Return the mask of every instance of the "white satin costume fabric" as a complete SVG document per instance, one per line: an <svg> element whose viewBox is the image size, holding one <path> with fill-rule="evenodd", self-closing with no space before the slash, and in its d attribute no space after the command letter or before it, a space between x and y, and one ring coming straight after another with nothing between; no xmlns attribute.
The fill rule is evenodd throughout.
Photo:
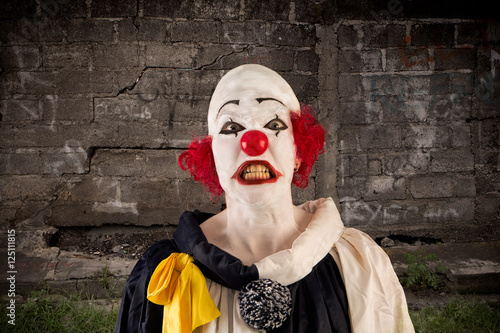
<svg viewBox="0 0 500 333"><path fill-rule="evenodd" d="M269 256L256 263L259 273L259 278L268 278L279 282L284 285L289 285L298 281L308 275L316 264L329 254L334 258L342 275L348 299L351 328L353 333L365 333L369 332L380 333L413 333L414 329L408 311L405 295L402 287L387 255L368 235L356 229L344 227L336 205L331 198L308 201L299 207L315 215L307 228L294 242L291 249L282 251ZM208 290L215 304L221 313L221 317L193 331L207 333L256 332L256 330L247 325L241 317L238 302L238 291L226 287L207 279Z"/></svg>

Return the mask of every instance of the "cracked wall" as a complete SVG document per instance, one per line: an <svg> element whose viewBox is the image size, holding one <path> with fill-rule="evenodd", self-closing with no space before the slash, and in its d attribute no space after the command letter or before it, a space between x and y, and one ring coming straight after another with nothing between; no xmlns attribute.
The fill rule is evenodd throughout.
<svg viewBox="0 0 500 333"><path fill-rule="evenodd" d="M392 235L435 238L450 241L498 239L500 170L498 110L499 104L499 21L487 20L484 12L417 8L412 2L401 2L401 10L387 7L387 3L313 1L179 1L72 1L9 2L0 6L1 71L0 76L0 169L2 230L39 231L40 243L57 229L78 227L175 225L182 210L196 209L217 212L224 201L214 201L176 165L179 153L194 137L206 135L206 113L212 90L225 71L244 63L261 63L281 73L290 83L301 102L312 105L328 131L327 150L318 161L306 190L294 190L296 204L321 196L334 196L346 224L365 230L377 238Z"/></svg>

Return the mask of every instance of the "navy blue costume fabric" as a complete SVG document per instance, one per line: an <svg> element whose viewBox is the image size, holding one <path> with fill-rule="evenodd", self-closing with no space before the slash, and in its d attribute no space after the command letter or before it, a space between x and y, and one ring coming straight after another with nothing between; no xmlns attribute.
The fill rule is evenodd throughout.
<svg viewBox="0 0 500 333"><path fill-rule="evenodd" d="M159 263L175 252L187 253L195 258L195 263L206 277L226 287L238 290L251 281L259 279L259 273L255 265L245 266L240 260L208 242L199 225L209 218L212 214L196 211L182 213L177 230L172 240L163 240L156 243L141 257L132 271L126 285L114 333L143 333L162 332L163 306L156 305L147 300L147 288L152 274ZM299 281L288 286L292 295L292 313L282 326L270 332L297 333L312 333L316 332L329 333L344 333L351 332L346 291L340 272L333 258L328 254L315 266L309 274Z"/></svg>

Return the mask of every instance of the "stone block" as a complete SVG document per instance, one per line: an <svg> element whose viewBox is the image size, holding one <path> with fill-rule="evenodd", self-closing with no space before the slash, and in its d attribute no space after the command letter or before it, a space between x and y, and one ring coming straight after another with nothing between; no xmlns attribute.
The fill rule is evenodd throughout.
<svg viewBox="0 0 500 333"><path fill-rule="evenodd" d="M382 54L380 50L364 50L360 51L356 50L343 50L339 52L338 64L338 68L341 73L349 73L372 72L377 72L383 70L382 65Z"/></svg>
<svg viewBox="0 0 500 333"><path fill-rule="evenodd" d="M477 50L474 48L466 46L468 47L456 48L437 48L434 53L435 70L450 70L469 69L473 70L476 65L476 56Z"/></svg>
<svg viewBox="0 0 500 333"><path fill-rule="evenodd" d="M220 39L221 43L240 44L253 44L264 45L266 42L266 25L262 22L247 21L245 22L222 22L221 38Z"/></svg>
<svg viewBox="0 0 500 333"><path fill-rule="evenodd" d="M2 116L2 122L10 122L14 123L26 121L40 120L41 119L39 103L35 100L17 99L11 100L0 100L0 112Z"/></svg>
<svg viewBox="0 0 500 333"><path fill-rule="evenodd" d="M70 21L67 28L67 38L69 42L112 42L114 38L113 35L114 33L113 22L111 21L96 19L75 19Z"/></svg>
<svg viewBox="0 0 500 333"><path fill-rule="evenodd" d="M30 152L28 151L21 153L4 153L0 154L0 174L7 175L17 175L38 174L41 168L40 163L41 165L40 157L38 151L34 150Z"/></svg>
<svg viewBox="0 0 500 333"><path fill-rule="evenodd" d="M455 223L466 224L472 222L474 219L474 198L464 198L462 199L435 200L428 202L426 211L424 216L429 223Z"/></svg>
<svg viewBox="0 0 500 333"><path fill-rule="evenodd" d="M260 64L279 72L288 72L293 69L294 61L294 56L293 51L285 49L270 48L264 47L247 48L244 52L231 54L219 60L222 68L231 69L243 64L252 63Z"/></svg>
<svg viewBox="0 0 500 333"><path fill-rule="evenodd" d="M339 124L343 125L346 124L366 124L378 120L374 117L370 117L374 115L381 114L377 110L367 109L367 102L340 102L339 105Z"/></svg>
<svg viewBox="0 0 500 333"><path fill-rule="evenodd" d="M264 2L257 0L246 0L244 8L244 18L248 20L254 20L277 21L288 21L290 9L290 3L287 1L274 1Z"/></svg>
<svg viewBox="0 0 500 333"><path fill-rule="evenodd" d="M425 153L417 151L412 152L396 153L387 153L382 156L383 162L383 172L385 175L396 176L409 176L419 174L424 174L428 172L431 161L431 157L430 153ZM375 156L372 158L376 158Z"/></svg>
<svg viewBox="0 0 500 333"><path fill-rule="evenodd" d="M65 67L70 69L79 68L86 68L89 66L91 58L91 49L86 43L82 44L75 43L70 45L44 45L42 49L43 55L43 64L44 68L61 68Z"/></svg>
<svg viewBox="0 0 500 333"><path fill-rule="evenodd" d="M431 46L445 47L454 45L454 36L455 30L453 24L428 23L430 24L416 24L411 27L411 31L410 35L411 39L411 45L418 46L422 46L426 47Z"/></svg>
<svg viewBox="0 0 500 333"><path fill-rule="evenodd" d="M406 148L441 148L449 146L450 138L449 129L444 126L416 125L412 125L410 126L401 128L402 138L402 146Z"/></svg>
<svg viewBox="0 0 500 333"><path fill-rule="evenodd" d="M133 31L131 26L127 29L130 32L126 34L138 41L151 42L155 42L162 43L166 41L168 34L170 30L170 24L164 20L160 20L149 18L142 18L140 19L136 18L133 23L134 26L134 30L137 29L135 25L138 25L138 31ZM119 33L121 37L120 24L119 26Z"/></svg>
<svg viewBox="0 0 500 333"><path fill-rule="evenodd" d="M406 27L401 24L393 24L368 24L363 26L363 43L364 47L369 48L376 47L376 48L399 47L405 45Z"/></svg>
<svg viewBox="0 0 500 333"><path fill-rule="evenodd" d="M171 102L163 99L157 99L150 101L146 101L135 96L121 96L116 98L95 98L94 103L94 119L98 122L127 121L145 122L150 124L153 123L164 122L170 119Z"/></svg>
<svg viewBox="0 0 500 333"><path fill-rule="evenodd" d="M130 17L137 16L138 6L137 1L133 0L126 0L118 2L111 0L91 0L90 5L91 17L110 17L114 18L119 17Z"/></svg>
<svg viewBox="0 0 500 333"><path fill-rule="evenodd" d="M115 72L105 71L67 70L58 72L54 77L53 83L58 89L52 89L46 94L95 94L104 93L111 94L116 93L121 89L116 84L116 76Z"/></svg>
<svg viewBox="0 0 500 333"><path fill-rule="evenodd" d="M167 199L167 191L166 189L168 184L165 180L139 179L124 179L120 180L120 191L121 195L120 197L123 202L132 203L143 203L155 207L160 207L165 206Z"/></svg>
<svg viewBox="0 0 500 333"><path fill-rule="evenodd" d="M404 178L400 178L388 176L371 176L373 177L368 177L366 185L366 191L363 196L364 199L368 201L385 200L402 200L406 199L406 195L405 191L406 181Z"/></svg>
<svg viewBox="0 0 500 333"><path fill-rule="evenodd" d="M341 101L359 101L364 99L364 92L365 90L363 84L363 77L360 75L344 75L340 74L338 83L339 87L338 89L339 97Z"/></svg>
<svg viewBox="0 0 500 333"><path fill-rule="evenodd" d="M347 25L341 24L343 25L340 25L337 32L338 38L338 46L341 48L352 47L356 46L359 42L357 27L353 25Z"/></svg>
<svg viewBox="0 0 500 333"><path fill-rule="evenodd" d="M140 65L139 58L139 46L136 44L125 44L98 44L93 47L93 63L96 68L110 68L114 69L118 68L122 69L124 68L137 67Z"/></svg>
<svg viewBox="0 0 500 333"><path fill-rule="evenodd" d="M474 170L474 155L470 151L462 150L447 150L445 151L437 151L431 152L431 165L430 170L433 172L470 172Z"/></svg>
<svg viewBox="0 0 500 333"><path fill-rule="evenodd" d="M319 68L319 63L320 61L319 56L313 48L309 50L301 50L297 52L296 57L296 67L298 71L303 71L317 73Z"/></svg>
<svg viewBox="0 0 500 333"><path fill-rule="evenodd" d="M240 3L236 3L228 1L215 1L203 2L191 0L179 2L175 0L168 0L166 1L158 0L148 1L143 4L143 12L144 16L175 18L206 18L215 20L220 19L220 20L227 19L225 20L237 19L239 18L240 8Z"/></svg>
<svg viewBox="0 0 500 333"><path fill-rule="evenodd" d="M217 22L213 21L176 21L172 23L170 34L170 42L187 42L194 43L192 42L219 43L219 28Z"/></svg>
<svg viewBox="0 0 500 333"><path fill-rule="evenodd" d="M429 53L429 49L424 47L407 47L400 46L402 47L392 48L387 50L386 55L386 71L423 71L429 70L431 58Z"/></svg>
<svg viewBox="0 0 500 333"><path fill-rule="evenodd" d="M191 44L177 44L173 45L157 44L149 43L145 45L145 56L146 66L153 67L170 67L187 69L191 69L193 66L193 60L197 52L196 46Z"/></svg>
<svg viewBox="0 0 500 333"><path fill-rule="evenodd" d="M392 149L397 148L401 146L401 136L399 128L395 127L390 127L373 125L371 126L367 126L359 129L359 144L362 149L375 149L380 148L385 149L389 148Z"/></svg>
<svg viewBox="0 0 500 333"><path fill-rule="evenodd" d="M0 50L0 64L1 62L4 69L35 69L41 66L41 57L40 52L38 47L31 45L27 45L25 46L3 46Z"/></svg>
<svg viewBox="0 0 500 333"><path fill-rule="evenodd" d="M478 45L481 40L481 25L477 23L465 22L457 25L457 34L456 41L458 45Z"/></svg>
<svg viewBox="0 0 500 333"><path fill-rule="evenodd" d="M225 67L229 67L223 59L236 53L244 52L244 45L215 44L211 44L203 47L198 48L196 54L194 58L194 65L193 65L195 69L207 69L212 70L219 69L233 69Z"/></svg>
<svg viewBox="0 0 500 333"><path fill-rule="evenodd" d="M316 42L316 31L314 25L294 24L288 24L281 23L277 24L270 24L269 31L267 39L269 44L272 44L281 46L285 46L306 47L306 46L313 47Z"/></svg>
<svg viewBox="0 0 500 333"><path fill-rule="evenodd" d="M339 161L340 163L338 167L338 172L340 177L366 177L368 173L368 169L367 156L359 154L345 154L340 157Z"/></svg>
<svg viewBox="0 0 500 333"><path fill-rule="evenodd" d="M53 122L58 121L78 121L87 122L93 119L93 103L92 98L88 97L76 98L70 98L48 95L42 101L42 112L44 120Z"/></svg>

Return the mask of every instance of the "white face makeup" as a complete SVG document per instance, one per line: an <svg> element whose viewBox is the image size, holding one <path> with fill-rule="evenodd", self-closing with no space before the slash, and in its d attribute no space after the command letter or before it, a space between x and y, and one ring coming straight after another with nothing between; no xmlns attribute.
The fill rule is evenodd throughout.
<svg viewBox="0 0 500 333"><path fill-rule="evenodd" d="M298 110L299 104L289 85L276 73L262 66L256 65L243 65L230 72L222 79L213 95L209 112L209 132L212 137L212 146L217 171L221 185L228 197L249 205L265 206L284 195L290 195L296 157L292 125L290 119L290 110Z"/></svg>

